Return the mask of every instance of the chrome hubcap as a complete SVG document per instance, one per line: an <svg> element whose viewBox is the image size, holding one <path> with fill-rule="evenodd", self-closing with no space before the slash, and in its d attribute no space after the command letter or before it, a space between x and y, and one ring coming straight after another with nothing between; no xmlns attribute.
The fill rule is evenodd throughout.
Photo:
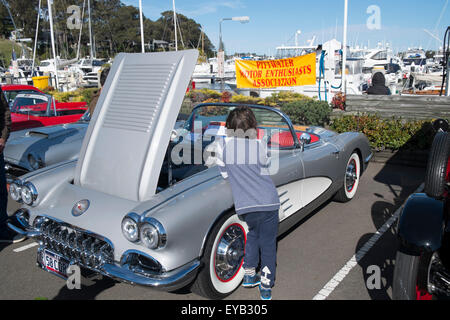
<svg viewBox="0 0 450 320"><path fill-rule="evenodd" d="M226 282L230 280L234 277L241 267L244 255L245 243L246 240L244 228L236 223L226 229L219 241L216 252L215 259L215 269L217 277L222 281Z"/></svg>
<svg viewBox="0 0 450 320"><path fill-rule="evenodd" d="M358 178L357 173L357 168L355 160L352 160L349 164L346 171L346 188L348 192L351 192L353 189Z"/></svg>

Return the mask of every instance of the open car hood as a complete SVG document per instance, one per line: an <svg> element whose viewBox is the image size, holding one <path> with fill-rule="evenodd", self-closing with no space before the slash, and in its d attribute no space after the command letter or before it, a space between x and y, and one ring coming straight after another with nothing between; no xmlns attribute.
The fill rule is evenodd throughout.
<svg viewBox="0 0 450 320"><path fill-rule="evenodd" d="M192 74L198 58L198 50L188 50L175 52L132 54L119 54L116 58L97 104L84 140L76 170L74 183L85 188L99 191L133 201L146 201L155 194L162 165L173 129Z"/></svg>

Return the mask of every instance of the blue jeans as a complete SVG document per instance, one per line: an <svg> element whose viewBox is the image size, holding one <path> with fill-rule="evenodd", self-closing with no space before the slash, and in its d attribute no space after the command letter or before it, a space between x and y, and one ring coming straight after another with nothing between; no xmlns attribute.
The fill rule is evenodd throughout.
<svg viewBox="0 0 450 320"><path fill-rule="evenodd" d="M8 216L7 211L7 204L8 198L7 185L6 178L5 165L4 158L3 154L0 154L0 233L6 232L8 230L7 225Z"/></svg>
<svg viewBox="0 0 450 320"><path fill-rule="evenodd" d="M273 287L274 285L276 269L277 240L279 218L278 211L268 211L266 212L254 212L243 215L242 218L247 224L249 228L249 231L247 235L247 241L245 246L244 269L257 268L261 260L261 282L264 287L269 288Z"/></svg>

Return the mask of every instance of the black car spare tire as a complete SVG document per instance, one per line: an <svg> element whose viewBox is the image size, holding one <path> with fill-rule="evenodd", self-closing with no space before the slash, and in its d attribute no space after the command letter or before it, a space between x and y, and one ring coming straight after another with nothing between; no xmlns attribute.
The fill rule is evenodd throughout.
<svg viewBox="0 0 450 320"><path fill-rule="evenodd" d="M397 250L393 280L392 291L392 296L393 300L429 300L432 296L427 291L427 273L431 259L431 255L414 256Z"/></svg>
<svg viewBox="0 0 450 320"><path fill-rule="evenodd" d="M433 142L428 161L425 179L425 188L424 190L427 195L433 198L439 199L443 197L445 189L447 183L448 167L450 152L450 135L446 132L438 132Z"/></svg>

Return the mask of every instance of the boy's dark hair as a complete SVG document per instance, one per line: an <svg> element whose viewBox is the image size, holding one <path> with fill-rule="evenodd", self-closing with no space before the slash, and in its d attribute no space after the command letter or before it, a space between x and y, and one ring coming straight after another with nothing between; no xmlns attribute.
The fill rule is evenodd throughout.
<svg viewBox="0 0 450 320"><path fill-rule="evenodd" d="M109 67L107 68L106 68L101 72L100 79L100 83L101 87L103 87L105 83L109 73L110 69Z"/></svg>
<svg viewBox="0 0 450 320"><path fill-rule="evenodd" d="M226 122L227 134L229 136L234 136L242 138L256 138L257 126L257 121L255 116L251 108L244 106L239 106L230 112Z"/></svg>

